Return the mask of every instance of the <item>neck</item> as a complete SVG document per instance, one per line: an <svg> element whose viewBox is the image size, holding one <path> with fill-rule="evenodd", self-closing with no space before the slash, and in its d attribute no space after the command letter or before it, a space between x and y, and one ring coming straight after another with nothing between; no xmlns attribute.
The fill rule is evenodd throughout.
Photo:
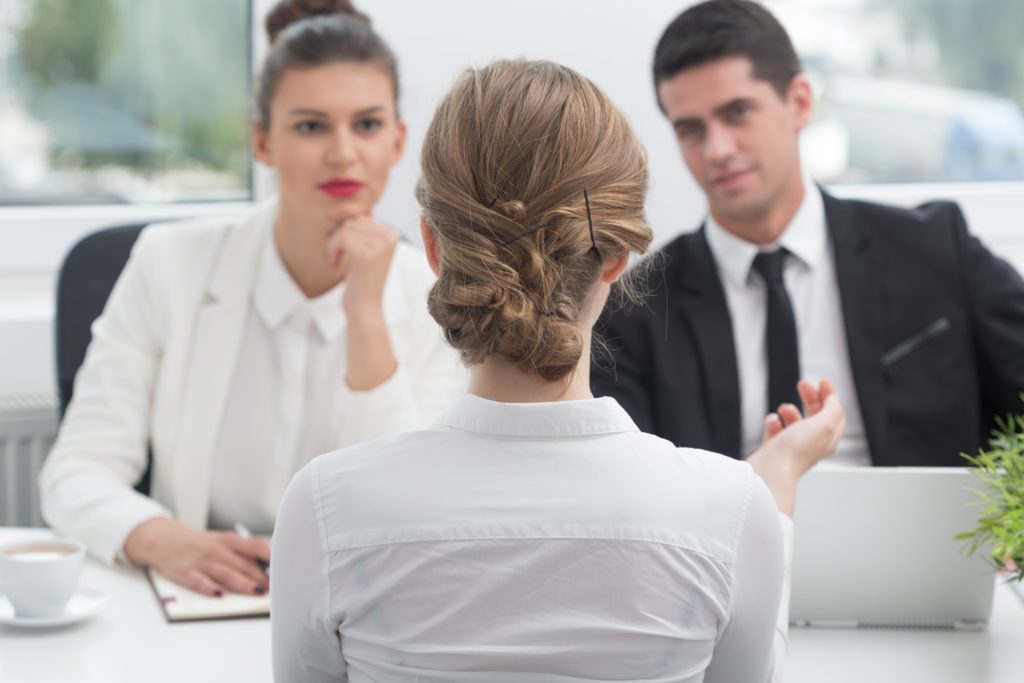
<svg viewBox="0 0 1024 683"><path fill-rule="evenodd" d="M518 369L515 364L503 357L492 355L481 364L473 367L470 373L469 392L489 400L508 403L548 402L593 399L589 383L591 336L589 329L584 336L583 349L575 370L568 376L559 380L546 380L536 375L528 374Z"/></svg>
<svg viewBox="0 0 1024 683"><path fill-rule="evenodd" d="M275 245L285 267L291 277L306 297L313 298L327 292L344 279L344 272L330 269L326 252L328 231L312 225L302 225L302 219L286 211L282 203L273 231Z"/></svg>
<svg viewBox="0 0 1024 683"><path fill-rule="evenodd" d="M750 243L763 246L777 242L794 218L802 203L806 190L799 164L777 197L747 215L720 215L712 207L710 211L716 222L731 233Z"/></svg>

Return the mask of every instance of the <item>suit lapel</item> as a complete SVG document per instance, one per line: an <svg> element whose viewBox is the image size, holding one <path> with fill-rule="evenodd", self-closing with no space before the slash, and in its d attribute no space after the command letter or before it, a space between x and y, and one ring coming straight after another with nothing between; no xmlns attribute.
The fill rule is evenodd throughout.
<svg viewBox="0 0 1024 683"><path fill-rule="evenodd" d="M885 400L885 379L881 360L884 352L883 323L881 312L882 299L880 253L872 244L862 224L858 224L854 205L849 202L838 200L823 192L827 225L834 245L836 271L851 367L871 456L875 465L884 464L886 407Z"/></svg>
<svg viewBox="0 0 1024 683"><path fill-rule="evenodd" d="M205 529L208 521L212 453L236 363L263 244L267 238L276 209L265 206L249 219L232 227L222 242L210 274L203 301L196 313L186 378L179 450L176 454L174 477L175 508L181 521L192 528Z"/></svg>
<svg viewBox="0 0 1024 683"><path fill-rule="evenodd" d="M714 450L733 457L742 457L740 428L740 389L733 331L724 291L702 226L700 230L683 237L683 247L673 257L682 259L680 265L681 289L677 304L685 318L700 358L702 389Z"/></svg>

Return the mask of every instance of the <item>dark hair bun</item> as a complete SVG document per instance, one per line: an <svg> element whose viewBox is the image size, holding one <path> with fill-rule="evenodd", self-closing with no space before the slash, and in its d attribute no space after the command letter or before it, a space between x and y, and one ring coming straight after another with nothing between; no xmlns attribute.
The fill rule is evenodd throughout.
<svg viewBox="0 0 1024 683"><path fill-rule="evenodd" d="M273 44L280 32L295 22L311 17L325 15L342 15L359 20L369 25L370 21L368 16L357 11L350 0L280 0L268 14L265 20L265 28L269 42Z"/></svg>

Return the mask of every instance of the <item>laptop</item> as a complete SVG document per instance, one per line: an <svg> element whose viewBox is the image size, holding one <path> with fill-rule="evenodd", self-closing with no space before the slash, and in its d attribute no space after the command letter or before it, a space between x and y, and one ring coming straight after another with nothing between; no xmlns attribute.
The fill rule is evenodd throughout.
<svg viewBox="0 0 1024 683"><path fill-rule="evenodd" d="M965 468L823 468L819 467L807 473L800 482L796 503L790 620L794 626L968 629L984 629L991 613L996 576L991 565L986 562L981 551L968 559L964 542L955 540L954 535L974 529L980 508L975 505L979 480Z"/></svg>

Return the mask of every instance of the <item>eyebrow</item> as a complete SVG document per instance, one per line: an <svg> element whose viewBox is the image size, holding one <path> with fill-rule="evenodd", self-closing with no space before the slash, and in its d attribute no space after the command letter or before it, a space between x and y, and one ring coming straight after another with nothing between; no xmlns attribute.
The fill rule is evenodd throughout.
<svg viewBox="0 0 1024 683"><path fill-rule="evenodd" d="M713 113L717 116L720 116L724 114L729 110L739 105L744 105L752 109L755 102L753 98L747 97L737 97L716 108Z"/></svg>
<svg viewBox="0 0 1024 683"><path fill-rule="evenodd" d="M293 116L308 116L320 118L329 118L328 113L320 110L304 108L294 108L288 113ZM381 112L386 108L382 105L378 105L366 109L355 112L354 116L359 117Z"/></svg>
<svg viewBox="0 0 1024 683"><path fill-rule="evenodd" d="M382 112L386 108L382 105L378 105L362 110L355 113L355 116L366 116L368 115Z"/></svg>
<svg viewBox="0 0 1024 683"><path fill-rule="evenodd" d="M310 116L322 118L326 118L328 117L327 113L319 110L302 108L294 108L288 113L293 116Z"/></svg>
<svg viewBox="0 0 1024 683"><path fill-rule="evenodd" d="M724 115L730 109L739 105L745 105L753 109L754 102L753 98L745 97L737 97L715 108L712 113L716 117ZM678 118L672 121L673 128L678 129L684 126L698 124L702 124L702 119L695 117Z"/></svg>

